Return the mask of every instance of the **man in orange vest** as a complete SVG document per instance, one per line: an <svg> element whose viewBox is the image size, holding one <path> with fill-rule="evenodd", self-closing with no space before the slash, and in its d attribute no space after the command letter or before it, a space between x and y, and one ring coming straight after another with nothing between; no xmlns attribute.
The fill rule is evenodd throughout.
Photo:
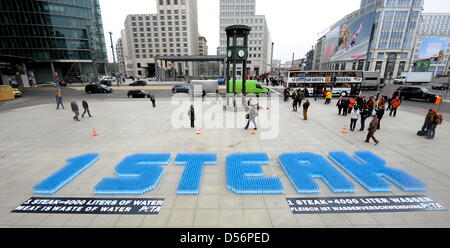
<svg viewBox="0 0 450 248"><path fill-rule="evenodd" d="M395 118L396 116L398 107L401 105L401 99L400 101L399 97L397 97L391 101L391 107L390 116L392 116L392 113Z"/></svg>

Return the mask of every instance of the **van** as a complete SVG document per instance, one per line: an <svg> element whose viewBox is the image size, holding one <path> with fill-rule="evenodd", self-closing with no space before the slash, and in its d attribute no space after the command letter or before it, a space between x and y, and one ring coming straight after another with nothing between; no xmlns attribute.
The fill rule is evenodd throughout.
<svg viewBox="0 0 450 248"><path fill-rule="evenodd" d="M247 80L246 83L246 93L249 94L253 94L257 95L262 94L269 94L269 89L262 86L258 81L254 80ZM242 87L243 85L242 80L236 80L236 92L233 92L233 82L234 81L230 80L230 84L229 88L228 93L242 93Z"/></svg>

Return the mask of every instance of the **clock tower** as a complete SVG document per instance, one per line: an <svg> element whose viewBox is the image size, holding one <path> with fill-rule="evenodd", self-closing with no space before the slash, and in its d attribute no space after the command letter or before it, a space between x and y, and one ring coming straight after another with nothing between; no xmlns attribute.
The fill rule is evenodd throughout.
<svg viewBox="0 0 450 248"><path fill-rule="evenodd" d="M234 25L226 28L225 30L227 34L227 80L226 78L227 86L227 94L233 94L233 104L236 109L236 95L242 92L238 92L236 85L236 74L238 64L242 64L242 87L243 103L245 103L245 97L247 93L246 83L247 71L248 45L248 37L252 29L248 26L242 25ZM232 75L229 74L232 70Z"/></svg>

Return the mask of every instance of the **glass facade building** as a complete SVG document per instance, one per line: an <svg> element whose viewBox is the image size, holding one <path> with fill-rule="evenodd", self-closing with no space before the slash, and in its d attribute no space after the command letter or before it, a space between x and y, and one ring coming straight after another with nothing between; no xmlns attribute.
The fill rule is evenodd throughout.
<svg viewBox="0 0 450 248"><path fill-rule="evenodd" d="M100 8L99 0L51 0L47 1L29 0L0 0L0 54L5 55L29 58L37 63L50 62L52 66L46 65L49 69L64 76L72 66L67 63L90 63L94 60L99 63L107 63L107 54ZM80 65L79 68L85 67L88 65ZM66 63L60 67L58 63ZM40 65L38 70L44 70ZM48 75L42 79L48 80ZM30 67L38 66L35 64Z"/></svg>
<svg viewBox="0 0 450 248"><path fill-rule="evenodd" d="M450 13L423 13L419 23L419 26L416 39L414 55L412 59L413 62L424 61L430 61L428 71L433 72L435 76L444 75L448 74L450 65Z"/></svg>
<svg viewBox="0 0 450 248"><path fill-rule="evenodd" d="M366 60L339 61L334 63L322 64L314 66L325 70L334 69L342 69L346 70L357 69L362 69L370 71L379 71L381 76L387 79L397 78L402 72L411 70L411 59L413 54L416 36L424 4L424 0L361 0L360 9L348 15L331 27L333 27L371 13L375 14L374 27Z"/></svg>

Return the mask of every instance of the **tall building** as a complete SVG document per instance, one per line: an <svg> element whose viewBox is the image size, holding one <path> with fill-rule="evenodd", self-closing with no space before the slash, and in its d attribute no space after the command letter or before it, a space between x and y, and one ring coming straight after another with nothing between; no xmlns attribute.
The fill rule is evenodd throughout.
<svg viewBox="0 0 450 248"><path fill-rule="evenodd" d="M199 51L198 19L197 6L197 0L156 0L158 14L135 14L127 16L125 22L125 30L122 36L124 47L126 69L127 75L154 77L156 73L155 56L177 56L198 55ZM187 72L192 74L195 68L188 63L176 63L171 66L179 72Z"/></svg>
<svg viewBox="0 0 450 248"><path fill-rule="evenodd" d="M13 58L23 58L23 66L28 72L32 72L38 83L49 82L56 78L66 81L77 81L82 77L91 78L96 74L95 65L100 69L100 73L104 72L105 65L107 61L107 54L101 14L99 0L83 0L71 1L57 0L51 1L29 0L1 0L0 5L0 54ZM2 71L2 74L11 73L7 71Z"/></svg>
<svg viewBox="0 0 450 248"><path fill-rule="evenodd" d="M319 41L324 43L322 49L320 56L319 68L323 70L358 70L379 71L382 77L389 79L395 78L403 72L411 69L411 63L419 20L424 4L423 0L361 0L360 9L351 13L332 26L324 39Z"/></svg>
<svg viewBox="0 0 450 248"><path fill-rule="evenodd" d="M119 38L116 43L116 51L118 67L118 72L122 74L125 74L126 72L125 62L123 46L123 42L122 38Z"/></svg>
<svg viewBox="0 0 450 248"><path fill-rule="evenodd" d="M448 74L449 70L450 44L450 13L423 13L420 22L416 38L414 55L412 59L413 63L417 65L422 62L425 67L420 69L431 72L436 76L441 75ZM418 70L419 66L416 66Z"/></svg>
<svg viewBox="0 0 450 248"><path fill-rule="evenodd" d="M271 39L265 16L255 14L256 4L256 0L248 0L244 1L232 0L220 0L220 55L226 55L227 38L225 30L226 27L234 25L246 25L252 28L249 38L249 54L247 66L247 72L253 75L261 75L271 71L269 66L271 54ZM240 75L242 68L238 67L237 74Z"/></svg>
<svg viewBox="0 0 450 248"><path fill-rule="evenodd" d="M202 56L206 56L208 55L208 51L207 40L204 36L199 36L199 55Z"/></svg>

